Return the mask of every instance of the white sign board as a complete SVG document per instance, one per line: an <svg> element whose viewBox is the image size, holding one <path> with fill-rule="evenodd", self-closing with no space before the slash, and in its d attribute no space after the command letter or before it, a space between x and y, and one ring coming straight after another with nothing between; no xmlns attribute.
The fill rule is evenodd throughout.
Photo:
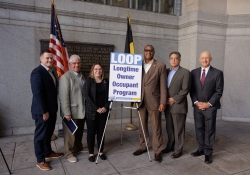
<svg viewBox="0 0 250 175"><path fill-rule="evenodd" d="M141 90L142 68L142 55L140 54L135 54L121 53L111 52L110 57L110 68L109 89L109 101L113 101L134 102L140 102L141 100Z"/></svg>

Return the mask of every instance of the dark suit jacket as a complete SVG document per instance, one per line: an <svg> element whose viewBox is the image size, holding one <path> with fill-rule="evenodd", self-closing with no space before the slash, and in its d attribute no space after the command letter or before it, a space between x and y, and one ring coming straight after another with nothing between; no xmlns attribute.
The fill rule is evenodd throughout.
<svg viewBox="0 0 250 175"><path fill-rule="evenodd" d="M83 96L85 97L86 101L85 113L85 117L90 120L95 120L96 113L99 107L99 106L96 105L96 83L94 79L89 77L85 82L84 86L83 87ZM109 106L110 102L108 100L109 82L107 78L103 79L101 83L102 83L106 90L105 101L105 107L107 111L109 110Z"/></svg>
<svg viewBox="0 0 250 175"><path fill-rule="evenodd" d="M158 110L160 104L165 104L166 106L167 99L166 80L166 65L160 61L154 60L150 68L146 74L144 69L143 67L142 76L142 100L141 100L145 105L145 107L149 110Z"/></svg>
<svg viewBox="0 0 250 175"><path fill-rule="evenodd" d="M56 86L55 85L53 80L51 76L47 70L41 65L40 65L32 71L30 79L31 87L33 96L32 100L31 113L34 114L39 114L41 115L47 112L55 114L57 112L58 108L57 98L58 86L58 82L56 77ZM35 120L34 116L36 115L32 115ZM56 73L54 73L55 77Z"/></svg>
<svg viewBox="0 0 250 175"><path fill-rule="evenodd" d="M187 96L190 90L191 86L191 78L190 71L184 68L180 67L179 67L172 79L169 87L167 92L168 96L168 98L172 97L175 101L175 103L171 106L167 105L166 107L166 111L168 111L171 113L177 113L184 114L188 112L188 109ZM169 74L170 70L171 69L167 69L167 75Z"/></svg>
<svg viewBox="0 0 250 175"><path fill-rule="evenodd" d="M202 86L200 81L201 73L201 68L198 68L191 71L192 83L190 94L192 101L193 107L194 105L195 110L199 110L197 106L193 104L195 101L204 102L209 102L212 106L206 110L212 110L219 109L221 105L220 103L220 99L222 95L223 91L224 83L223 72L211 66L207 74L205 79L204 86Z"/></svg>

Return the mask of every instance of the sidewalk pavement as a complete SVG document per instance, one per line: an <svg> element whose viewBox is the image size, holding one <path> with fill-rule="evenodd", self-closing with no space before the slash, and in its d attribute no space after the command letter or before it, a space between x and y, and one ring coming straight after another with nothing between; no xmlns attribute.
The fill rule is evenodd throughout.
<svg viewBox="0 0 250 175"><path fill-rule="evenodd" d="M10 167L13 174L22 175L36 175L40 174L53 175L128 175L188 175L223 175L225 174L250 175L250 123L236 122L217 121L217 132L214 146L213 163L209 165L204 163L204 156L196 157L192 157L189 153L196 151L198 147L196 142L194 125L186 122L186 135L183 155L177 159L173 159L169 156L173 153L164 154L162 163L158 163L154 161L150 163L147 152L140 156L133 156L133 152L136 150L139 143L139 138L138 131L126 131L123 126L122 146L121 143L121 124L111 124L107 126L105 146L104 152L106 153L108 159L104 161L99 158L98 164L92 163L88 161L88 156L86 140L86 133L83 138L84 150L77 157L78 163L71 163L63 157L50 160L52 171L42 171L36 167L36 160L34 152L33 135L25 135L5 137L0 138L0 146ZM57 152L63 152L63 138L59 138L52 142L53 150ZM7 175L8 171L0 154L0 175ZM166 144L167 138L164 119L162 123L163 128L164 148ZM150 154L153 159L154 157L150 143ZM149 125L150 131L152 126Z"/></svg>

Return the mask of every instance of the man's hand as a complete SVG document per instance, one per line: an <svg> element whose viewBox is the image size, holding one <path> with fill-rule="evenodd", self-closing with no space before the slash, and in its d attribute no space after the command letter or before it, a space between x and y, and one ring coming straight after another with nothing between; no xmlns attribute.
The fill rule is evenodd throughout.
<svg viewBox="0 0 250 175"><path fill-rule="evenodd" d="M164 104L160 104L159 107L159 112L161 112L165 111L166 105Z"/></svg>
<svg viewBox="0 0 250 175"><path fill-rule="evenodd" d="M210 104L206 102L198 102L194 104L199 108L199 109L204 111L205 110L210 107Z"/></svg>
<svg viewBox="0 0 250 175"><path fill-rule="evenodd" d="M47 113L43 114L43 119L44 121L48 120L49 116L49 112L45 112Z"/></svg>
<svg viewBox="0 0 250 175"><path fill-rule="evenodd" d="M175 102L175 100L171 97L172 98L168 98L167 104L170 106L172 106Z"/></svg>
<svg viewBox="0 0 250 175"><path fill-rule="evenodd" d="M64 116L68 121L71 120L71 115L67 115L65 116Z"/></svg>

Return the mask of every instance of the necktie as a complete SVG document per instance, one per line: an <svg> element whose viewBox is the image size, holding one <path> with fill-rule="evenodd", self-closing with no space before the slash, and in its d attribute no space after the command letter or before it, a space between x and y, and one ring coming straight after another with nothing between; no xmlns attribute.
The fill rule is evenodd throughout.
<svg viewBox="0 0 250 175"><path fill-rule="evenodd" d="M52 78L55 86L56 86L56 79L54 75L53 74L52 70L50 68L48 71Z"/></svg>
<svg viewBox="0 0 250 175"><path fill-rule="evenodd" d="M205 80L205 69L203 69L203 71L202 76L200 82L201 80L201 84L203 87Z"/></svg>

